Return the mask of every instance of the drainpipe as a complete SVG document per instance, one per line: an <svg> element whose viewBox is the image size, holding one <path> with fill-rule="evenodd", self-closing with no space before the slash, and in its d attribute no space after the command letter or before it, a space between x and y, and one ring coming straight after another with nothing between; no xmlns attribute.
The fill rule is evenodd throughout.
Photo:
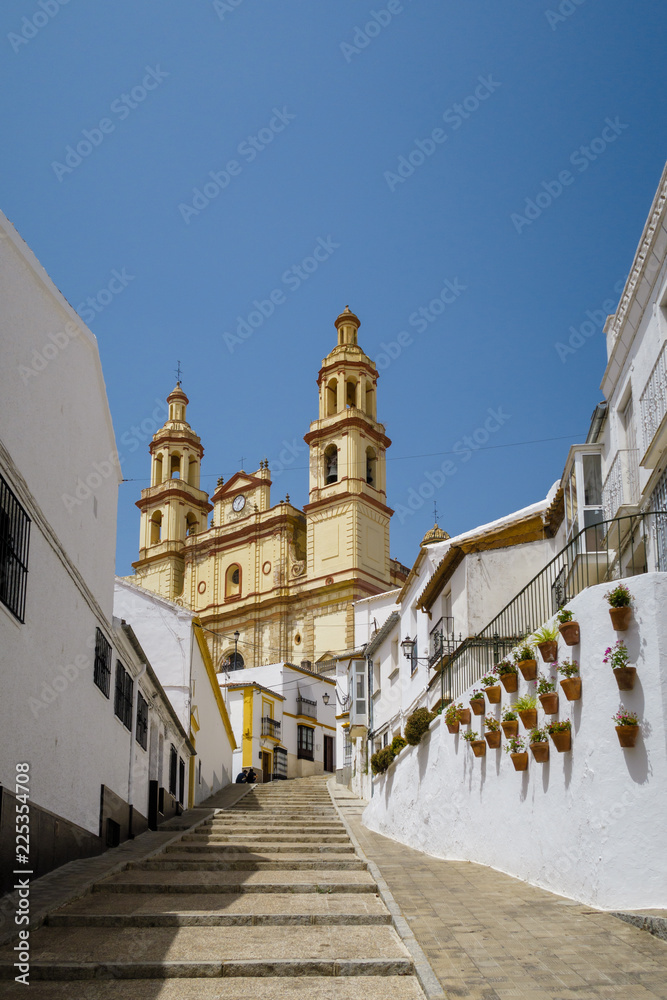
<svg viewBox="0 0 667 1000"><path fill-rule="evenodd" d="M369 751L373 733L373 704L372 700L373 690L373 662L371 658L367 656L368 690L368 722L369 724L367 742L366 761L367 768L370 768L370 755ZM372 776L372 772L370 776L371 798L373 797L374 791Z"/></svg>

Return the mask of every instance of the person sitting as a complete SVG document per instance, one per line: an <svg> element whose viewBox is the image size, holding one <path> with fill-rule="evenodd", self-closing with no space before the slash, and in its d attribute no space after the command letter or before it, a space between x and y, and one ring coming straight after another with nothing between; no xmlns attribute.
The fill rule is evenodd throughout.
<svg viewBox="0 0 667 1000"><path fill-rule="evenodd" d="M247 769L246 776L246 783L256 783L257 779L257 775L253 768L251 767Z"/></svg>
<svg viewBox="0 0 667 1000"><path fill-rule="evenodd" d="M236 777L235 783L246 783L247 781L246 771L244 768Z"/></svg>

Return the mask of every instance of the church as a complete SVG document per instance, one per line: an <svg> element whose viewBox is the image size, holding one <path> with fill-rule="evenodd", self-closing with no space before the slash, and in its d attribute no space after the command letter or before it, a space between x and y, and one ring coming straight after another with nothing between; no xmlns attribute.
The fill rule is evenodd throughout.
<svg viewBox="0 0 667 1000"><path fill-rule="evenodd" d="M271 472L265 460L255 472L237 471L226 483L220 478L212 497L199 487L204 450L200 438L187 422L188 399L179 382L167 398L169 417L151 440L151 486L141 491L140 551L132 581L197 613L211 641L217 671L259 666L280 662L298 663L316 670L354 643L353 601L403 585L409 570L390 556L390 509L386 495L386 451L391 443L377 417L377 367L358 345L359 318L347 308L336 318L337 343L323 361L318 377L319 412L304 439L309 448L309 501L302 510L286 501L271 505Z"/></svg>

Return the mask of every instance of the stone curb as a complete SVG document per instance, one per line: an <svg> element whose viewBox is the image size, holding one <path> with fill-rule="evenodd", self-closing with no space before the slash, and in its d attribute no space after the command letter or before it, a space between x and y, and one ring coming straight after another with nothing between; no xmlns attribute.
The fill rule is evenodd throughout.
<svg viewBox="0 0 667 1000"><path fill-rule="evenodd" d="M380 897L391 914L393 924L397 933L412 957L417 978L428 1000L444 1000L446 995L425 954L392 894L377 864L367 857L336 800L332 787L336 786L335 778L331 778L327 783L334 806L345 827L352 842L360 857L367 862L369 872L376 881Z"/></svg>
<svg viewBox="0 0 667 1000"><path fill-rule="evenodd" d="M667 917L645 914L640 912L608 911L614 916L621 920L649 933L667 942Z"/></svg>
<svg viewBox="0 0 667 1000"><path fill-rule="evenodd" d="M173 830L148 831L133 840L126 841L117 849L124 852L120 859L112 862L110 855L108 868L100 870L101 862L110 851L88 858L76 860L53 870L30 884L31 894L30 920L27 929L34 930L43 925L49 913L87 894L97 882L125 871L132 863L154 857L179 840L184 833L197 827L202 821L222 811L233 808L255 786L248 786L232 806L198 806L186 811L183 816L189 812L206 813L192 818L191 825ZM2 900L2 905L13 914L7 929L0 930L0 946L10 943L17 937L19 929L13 922L13 917L18 905L18 893L7 893ZM169 834L173 834L156 846L142 850L142 837ZM80 871L67 871L69 865L85 866L87 861L92 872ZM37 896L44 894L44 900L33 902L33 893Z"/></svg>

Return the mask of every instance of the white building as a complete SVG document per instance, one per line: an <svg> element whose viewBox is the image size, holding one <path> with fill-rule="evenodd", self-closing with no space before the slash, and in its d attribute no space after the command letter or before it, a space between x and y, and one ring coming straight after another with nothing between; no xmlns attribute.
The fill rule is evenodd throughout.
<svg viewBox="0 0 667 1000"><path fill-rule="evenodd" d="M114 614L130 623L145 650L176 713L196 752L190 759L190 794L188 806L196 805L232 781L232 755L236 745L231 725L202 625L194 613L125 579L115 578Z"/></svg>

